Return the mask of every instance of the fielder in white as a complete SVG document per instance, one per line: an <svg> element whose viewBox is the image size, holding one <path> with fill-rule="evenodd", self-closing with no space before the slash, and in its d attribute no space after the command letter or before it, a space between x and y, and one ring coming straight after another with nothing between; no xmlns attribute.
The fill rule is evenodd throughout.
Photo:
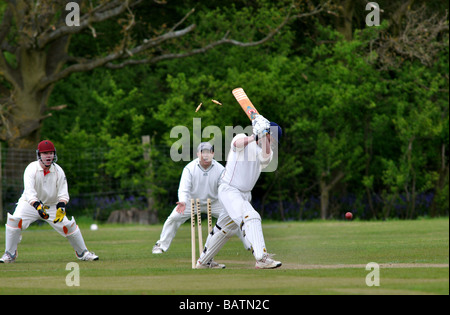
<svg viewBox="0 0 450 315"><path fill-rule="evenodd" d="M260 214L251 206L251 192L259 177L262 169L268 166L272 159L273 155L271 144L278 145L282 130L276 123L270 122L259 114L253 121L253 135L239 134L233 138L225 170L218 191L219 199L224 208L212 232L206 241L205 248L196 265L197 269L207 268L207 263L212 260L232 235L241 229L245 238L251 245L252 252L256 261L255 267L259 269L271 269L281 267L281 262L272 259L273 255L267 252L263 234Z"/></svg>
<svg viewBox="0 0 450 315"><path fill-rule="evenodd" d="M14 263L18 255L17 247L21 239L21 233L29 227L29 225L39 219L44 220L54 228L58 233L66 238L72 246L78 259L87 261L98 260L98 256L88 250L86 246L80 230L77 225L74 218L70 221L66 216L66 206L69 200L68 188L65 174L62 168L55 163L57 160L56 150L52 142L48 140L39 142L37 152L37 160L29 164L25 170L24 175L24 191L18 202L13 215L7 214L5 252L0 260L0 263Z"/></svg>
<svg viewBox="0 0 450 315"><path fill-rule="evenodd" d="M152 254L160 254L167 251L180 226L188 220L191 216L191 205L190 200L199 198L202 213L207 213L207 198L211 199L211 213L214 218L218 218L223 209L218 199L218 192L219 180L225 168L214 159L214 147L208 142L201 142L197 149L197 158L187 164L183 170L179 184L177 205L169 216L164 224L160 237L152 249ZM208 262L208 268L224 268L224 265L212 262ZM248 243L247 248L250 248Z"/></svg>

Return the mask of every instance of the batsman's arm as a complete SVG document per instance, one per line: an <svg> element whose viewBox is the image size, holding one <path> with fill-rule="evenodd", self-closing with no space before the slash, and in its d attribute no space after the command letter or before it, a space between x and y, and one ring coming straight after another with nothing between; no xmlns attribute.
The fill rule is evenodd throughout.
<svg viewBox="0 0 450 315"><path fill-rule="evenodd" d="M268 164L269 164L272 159L273 155L273 152L271 148L270 141L270 136L266 136L260 141L263 141L262 145L262 149L260 158L259 158L261 163L264 169Z"/></svg>
<svg viewBox="0 0 450 315"><path fill-rule="evenodd" d="M238 151L246 147L251 142L260 140L265 142L270 137L266 137L266 136L270 127L270 122L261 115L257 115L257 117L253 121L253 133L251 136L247 136L244 134L240 134L236 136L233 140L233 145Z"/></svg>
<svg viewBox="0 0 450 315"><path fill-rule="evenodd" d="M233 142L233 145L236 150L239 151L243 149L250 143L255 141L255 137L254 135L248 136L243 135L241 136L237 135L239 136L236 136Z"/></svg>

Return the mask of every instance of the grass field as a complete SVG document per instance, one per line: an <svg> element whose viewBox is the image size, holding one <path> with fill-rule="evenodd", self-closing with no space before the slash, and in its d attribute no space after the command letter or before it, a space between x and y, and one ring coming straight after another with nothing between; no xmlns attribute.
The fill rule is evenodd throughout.
<svg viewBox="0 0 450 315"><path fill-rule="evenodd" d="M95 262L81 262L76 259L69 243L48 226L33 226L23 233L23 238L19 246L19 256L15 264L0 264L0 294L124 294L203 295L277 295L324 294L449 294L449 218L408 221L364 222L360 221L300 222L262 222L268 251L274 253L277 259L283 262L283 266L275 270L255 270L253 256L245 250L237 237L233 237L216 257L216 261L227 264L227 268L223 270L192 270L190 263L190 224L184 224L180 229L169 251L161 255L150 254L153 244L159 237L162 225L147 226L139 225L101 225L97 231L89 231L89 222L79 223L88 248L100 256L100 260ZM65 269L68 262L77 262L79 266L80 286L66 286L66 278L71 271ZM366 286L366 276L372 271L365 268L369 262L379 263L380 286ZM0 230L0 248L4 248L5 235L3 226Z"/></svg>

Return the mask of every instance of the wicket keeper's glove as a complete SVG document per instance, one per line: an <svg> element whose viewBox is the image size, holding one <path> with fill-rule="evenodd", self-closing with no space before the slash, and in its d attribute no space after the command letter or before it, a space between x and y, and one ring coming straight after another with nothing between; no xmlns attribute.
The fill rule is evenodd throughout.
<svg viewBox="0 0 450 315"><path fill-rule="evenodd" d="M59 202L56 206L57 209L56 213L56 217L54 221L52 222L57 223L62 221L66 214L65 207L66 206L64 202Z"/></svg>
<svg viewBox="0 0 450 315"><path fill-rule="evenodd" d="M35 207L35 208L38 212L41 217L42 218L46 220L50 217L49 216L47 212L45 211L50 208L49 207L44 205L41 201L37 201L33 203L33 207Z"/></svg>

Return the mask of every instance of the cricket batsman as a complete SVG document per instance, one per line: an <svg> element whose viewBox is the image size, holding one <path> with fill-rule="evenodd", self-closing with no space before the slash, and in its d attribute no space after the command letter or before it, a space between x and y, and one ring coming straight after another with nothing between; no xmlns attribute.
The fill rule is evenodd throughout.
<svg viewBox="0 0 450 315"><path fill-rule="evenodd" d="M187 164L183 170L179 184L177 204L165 222L159 239L154 246L152 250L152 254L160 254L167 251L180 226L188 220L191 216L191 211L195 211L191 207L190 200L199 198L202 212L206 212L206 208L207 198L211 199L211 213L214 218L218 218L223 209L218 199L218 192L219 180L225 168L214 159L214 147L208 142L201 142L197 149L197 158ZM207 268L224 268L224 265L220 265L212 261Z"/></svg>
<svg viewBox="0 0 450 315"><path fill-rule="evenodd" d="M88 261L98 260L99 257L87 249L80 230L77 225L74 218L70 220L66 217L66 206L69 201L68 187L66 177L62 168L56 163L57 159L56 149L52 142L48 140L44 140L39 143L36 151L37 155L37 161L31 162L25 169L23 178L24 182L24 191L18 202L13 215L7 213L5 252L0 260L0 263L14 263L18 255L17 247L21 239L21 233L29 227L29 225L39 219L46 221L49 224L61 235L67 239L74 249L76 257L81 260Z"/></svg>
<svg viewBox="0 0 450 315"><path fill-rule="evenodd" d="M196 269L202 269L207 268L207 264L213 259L230 237L240 229L247 241L251 244L252 252L256 261L255 268L260 269L272 269L280 267L282 263L273 259L273 255L268 253L265 245L260 214L251 206L251 192L259 177L262 169L268 166L273 157L272 145L278 145L282 132L281 128L275 123L269 121L260 114L252 121L253 133L250 137L245 134L238 134L233 138L224 173L222 177L218 191L219 199L224 208L212 232L208 237L204 250L197 262Z"/></svg>

